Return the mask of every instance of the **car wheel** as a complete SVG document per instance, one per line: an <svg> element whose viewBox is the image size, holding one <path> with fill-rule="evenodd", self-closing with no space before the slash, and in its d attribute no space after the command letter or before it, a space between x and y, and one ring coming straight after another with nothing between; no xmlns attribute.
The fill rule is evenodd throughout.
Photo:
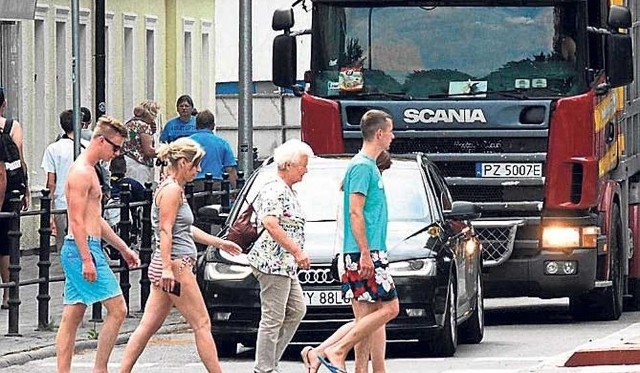
<svg viewBox="0 0 640 373"><path fill-rule="evenodd" d="M215 338L215 341L217 352L218 357L233 357L237 354L238 348L238 342L235 340L224 338Z"/></svg>
<svg viewBox="0 0 640 373"><path fill-rule="evenodd" d="M462 343L476 344L482 342L484 331L484 309L482 279L481 271L478 271L476 298L476 304L473 313L469 319L462 324L459 333L459 341Z"/></svg>
<svg viewBox="0 0 640 373"><path fill-rule="evenodd" d="M434 356L443 357L448 357L453 356L457 347L457 298L454 283L450 281L447 299L448 303L445 312L445 321L442 329L436 333L436 338L432 342L430 346L432 352Z"/></svg>

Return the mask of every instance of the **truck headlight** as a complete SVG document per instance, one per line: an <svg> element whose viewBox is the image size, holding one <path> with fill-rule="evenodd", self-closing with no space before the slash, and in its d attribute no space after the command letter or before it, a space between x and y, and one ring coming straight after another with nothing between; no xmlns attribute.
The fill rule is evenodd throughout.
<svg viewBox="0 0 640 373"><path fill-rule="evenodd" d="M600 233L600 228L595 226L583 227L562 227L548 226L543 228L542 243L544 248L571 248L584 247L595 248L597 245L597 239Z"/></svg>
<svg viewBox="0 0 640 373"><path fill-rule="evenodd" d="M428 259L419 259L390 263L388 268L390 273L393 277L422 276L436 276L436 260L431 258Z"/></svg>
<svg viewBox="0 0 640 373"><path fill-rule="evenodd" d="M230 280L242 280L246 278L252 274L252 269L248 266L215 262L210 262L205 265L204 276L205 280L209 281Z"/></svg>

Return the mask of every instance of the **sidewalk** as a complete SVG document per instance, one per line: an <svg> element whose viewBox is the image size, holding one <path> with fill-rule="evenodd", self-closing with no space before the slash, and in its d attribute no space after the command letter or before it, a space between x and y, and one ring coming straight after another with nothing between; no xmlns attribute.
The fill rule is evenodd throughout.
<svg viewBox="0 0 640 373"><path fill-rule="evenodd" d="M38 285L22 286L20 292L19 332L22 337L7 337L8 327L8 310L0 310L0 368L23 364L29 361L55 356L55 345L56 329L60 322L63 307L62 302L63 282L50 283L49 319L53 329L49 331L37 331L38 323L38 303L37 299ZM126 343L130 335L138 324L142 314L140 300L140 271L130 272L130 297L129 304L130 316L126 318L121 328L117 343L122 344ZM92 308L88 307L83 321L78 330L76 341L76 350L95 348L98 341L89 337L92 329L100 330L101 323L91 323ZM38 255L28 255L21 258L21 271L20 276L22 281L38 277ZM174 308L158 333L170 333L185 330L189 327ZM62 275L58 254L52 252L50 272L51 277ZM106 311L103 307L102 317L106 317Z"/></svg>

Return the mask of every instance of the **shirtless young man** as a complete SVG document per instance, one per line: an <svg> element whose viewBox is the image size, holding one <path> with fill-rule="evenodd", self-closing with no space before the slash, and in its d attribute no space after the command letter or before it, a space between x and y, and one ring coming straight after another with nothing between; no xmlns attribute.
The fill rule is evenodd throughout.
<svg viewBox="0 0 640 373"><path fill-rule="evenodd" d="M92 372L107 372L107 364L121 325L127 313L126 304L117 280L101 248L101 238L105 240L119 251L130 268L140 265L138 255L127 246L122 239L117 236L102 217L101 208L102 192L95 166L100 160L109 161L118 155L127 135L124 125L112 117L102 116L98 121L89 144L74 162L69 171L65 189L68 204L69 234L65 239L60 255L61 264L66 277L64 293L64 308L56 339L57 369L59 373L70 372L77 330L88 305L101 301L108 313L99 335L96 358Z"/></svg>

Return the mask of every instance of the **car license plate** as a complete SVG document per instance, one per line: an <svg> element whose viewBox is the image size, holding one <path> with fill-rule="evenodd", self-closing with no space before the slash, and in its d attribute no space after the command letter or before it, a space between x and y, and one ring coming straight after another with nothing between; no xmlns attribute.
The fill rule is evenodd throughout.
<svg viewBox="0 0 640 373"><path fill-rule="evenodd" d="M476 177L542 177L542 163L476 163Z"/></svg>
<svg viewBox="0 0 640 373"><path fill-rule="evenodd" d="M306 306L334 306L347 305L347 303L343 300L342 296L342 292L339 290L316 290L312 291L304 291L304 297Z"/></svg>

